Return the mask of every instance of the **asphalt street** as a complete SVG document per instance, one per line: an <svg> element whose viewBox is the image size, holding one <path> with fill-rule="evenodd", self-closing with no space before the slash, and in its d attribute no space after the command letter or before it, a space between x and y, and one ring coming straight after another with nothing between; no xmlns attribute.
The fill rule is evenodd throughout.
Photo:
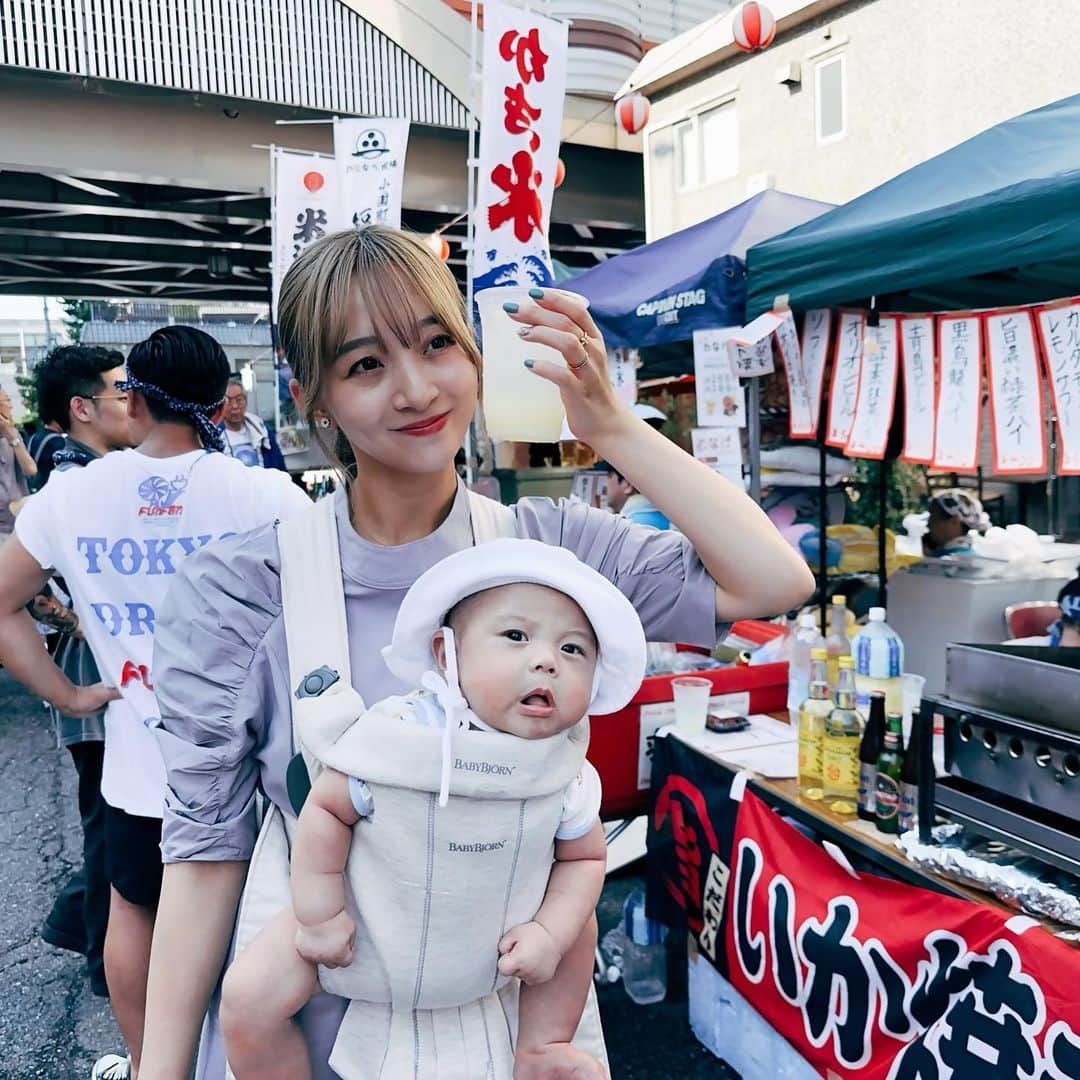
<svg viewBox="0 0 1080 1080"><path fill-rule="evenodd" d="M43 1080L86 1080L98 1055L120 1050L120 1038L106 1002L91 995L81 957L46 945L39 936L40 926L59 890L81 860L81 845L75 797L75 773L67 754L56 749L49 716L40 703L30 698L6 673L0 672L0 896L0 1080L31 1078ZM600 997L614 1080L724 1080L736 1076L697 1042L686 1021L685 959L673 945L669 955L669 997L664 1003L643 1007L633 1004L618 984L601 988ZM610 879L598 910L602 934L617 922L625 895L642 880L631 871Z"/></svg>

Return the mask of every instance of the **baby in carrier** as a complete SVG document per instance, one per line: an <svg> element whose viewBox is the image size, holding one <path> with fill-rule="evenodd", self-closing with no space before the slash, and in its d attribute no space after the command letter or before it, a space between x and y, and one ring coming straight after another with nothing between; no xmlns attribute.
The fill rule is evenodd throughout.
<svg viewBox="0 0 1080 1080"><path fill-rule="evenodd" d="M644 635L633 607L613 585L566 550L528 540L502 539L457 552L417 579L401 606L385 659L392 673L421 689L340 720L296 726L300 737L321 768L300 811L291 853L292 907L280 913L236 958L223 983L222 1020L230 1066L237 1080L252 1076L308 1077L307 1051L295 1030L293 1061L278 1053L268 1069L266 1047L287 1045L274 1035L295 1025L294 1016L320 988L353 999L329 1064L347 1080L387 1077L603 1078L607 1071L594 1057L572 1045L591 983L596 927L594 913L606 870L599 776L586 760L589 713L616 712L634 695L645 669ZM501 993L514 976L523 982L515 1010ZM348 714L330 693L322 716Z"/></svg>

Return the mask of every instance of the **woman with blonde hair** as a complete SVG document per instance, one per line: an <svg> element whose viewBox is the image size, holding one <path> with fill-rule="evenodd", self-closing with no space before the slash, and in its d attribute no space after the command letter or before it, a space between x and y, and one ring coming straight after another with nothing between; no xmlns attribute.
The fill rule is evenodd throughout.
<svg viewBox="0 0 1080 1080"><path fill-rule="evenodd" d="M669 516L680 532L657 532L580 504L528 498L507 509L466 491L453 462L478 403L482 361L453 275L416 238L396 230L376 227L330 235L305 250L284 278L279 305L279 332L295 376L293 398L347 481L311 514L331 522L330 544L310 542L309 571L330 551L347 637L342 674L369 703L404 690L381 660L402 598L418 576L449 554L501 533L566 547L617 585L637 609L649 638L714 644L719 629L734 619L786 611L803 601L814 585L808 569L748 496L661 436L617 401L607 378L604 344L582 298L560 290L531 290L531 302L508 309L525 340L558 349L567 366L539 360L527 366L559 387L571 428ZM220 1080L226 1073L212 996L226 959L249 862L258 843L263 863L277 816L291 829L294 746L290 703L309 683L290 678L282 565L297 567L306 550L295 535L269 527L216 544L186 560L157 626L155 669L162 721L158 736L169 774L162 847L166 866L152 957L141 1080L185 1080L208 1006L197 1072L198 1080ZM298 1017L316 1078L330 1080L328 1058L347 1003L322 993ZM262 894L254 869L241 906L240 944L245 940L244 918ZM288 597L301 596L302 565L284 577ZM417 1030L416 1076L424 1076L419 1049L433 1033ZM259 789L271 808L258 834ZM502 1023L513 1041L514 1011L509 1005Z"/></svg>

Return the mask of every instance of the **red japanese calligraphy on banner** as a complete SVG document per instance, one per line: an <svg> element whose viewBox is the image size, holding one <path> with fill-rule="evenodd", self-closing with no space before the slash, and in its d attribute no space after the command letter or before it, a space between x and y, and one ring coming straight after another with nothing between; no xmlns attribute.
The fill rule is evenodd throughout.
<svg viewBox="0 0 1080 1080"><path fill-rule="evenodd" d="M483 86L473 264L475 291L494 285L543 285L553 280L548 241L549 219L561 130L566 81L567 23L489 0L484 11Z"/></svg>
<svg viewBox="0 0 1080 1080"><path fill-rule="evenodd" d="M726 889L723 940L730 981L820 1074L875 1080L942 1080L973 1077L1045 1080L1080 1076L1080 1006L1074 989L1080 969L1080 954L1024 917L1007 919L988 906L933 894L922 889L871 875L856 875L782 820L748 790L738 808Z"/></svg>

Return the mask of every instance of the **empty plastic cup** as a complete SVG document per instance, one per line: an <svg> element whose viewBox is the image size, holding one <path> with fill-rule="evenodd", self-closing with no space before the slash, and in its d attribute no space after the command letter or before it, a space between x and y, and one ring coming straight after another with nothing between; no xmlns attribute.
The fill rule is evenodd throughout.
<svg viewBox="0 0 1080 1080"><path fill-rule="evenodd" d="M700 677L686 676L675 678L672 683L677 729L690 734L704 733L712 687L710 680Z"/></svg>
<svg viewBox="0 0 1080 1080"><path fill-rule="evenodd" d="M513 320L502 306L509 302L524 307L532 302L525 287L492 287L477 293L476 300L482 328L483 378L483 409L488 434L491 439L550 443L558 441L564 420L564 409L558 389L554 384L530 371L524 364L525 359L548 360L566 366L562 355L551 347L530 342L519 335L522 324Z"/></svg>

